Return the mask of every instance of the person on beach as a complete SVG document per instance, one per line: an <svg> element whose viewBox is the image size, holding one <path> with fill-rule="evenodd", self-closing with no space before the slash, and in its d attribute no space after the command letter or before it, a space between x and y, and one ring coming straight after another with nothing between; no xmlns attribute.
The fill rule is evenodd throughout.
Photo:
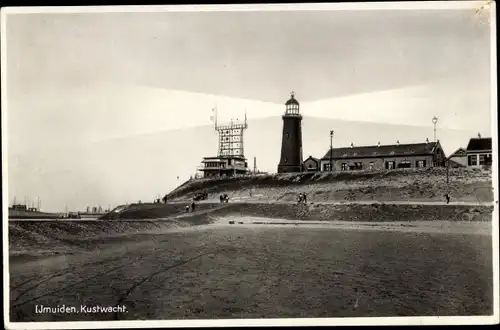
<svg viewBox="0 0 500 330"><path fill-rule="evenodd" d="M446 199L446 203L449 204L451 198L449 193L446 193L445 197Z"/></svg>
<svg viewBox="0 0 500 330"><path fill-rule="evenodd" d="M193 202L192 201L191 207L191 211L194 212L195 210L196 204Z"/></svg>
<svg viewBox="0 0 500 330"><path fill-rule="evenodd" d="M307 197L306 193L301 194L303 195L303 200L304 204L307 204Z"/></svg>

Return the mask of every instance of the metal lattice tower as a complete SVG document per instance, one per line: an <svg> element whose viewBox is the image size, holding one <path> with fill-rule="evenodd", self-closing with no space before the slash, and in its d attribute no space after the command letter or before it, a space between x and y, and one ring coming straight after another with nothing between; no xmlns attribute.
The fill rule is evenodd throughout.
<svg viewBox="0 0 500 330"><path fill-rule="evenodd" d="M245 113L244 123L235 122L231 119L229 124L222 125L218 125L217 120L217 108L214 108L215 116L215 129L219 135L219 140L218 157L240 157L244 158L244 131L248 128L246 112Z"/></svg>

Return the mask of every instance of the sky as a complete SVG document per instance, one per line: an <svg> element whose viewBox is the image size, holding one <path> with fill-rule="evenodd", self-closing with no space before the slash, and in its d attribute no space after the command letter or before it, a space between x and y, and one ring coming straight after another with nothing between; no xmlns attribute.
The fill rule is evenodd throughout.
<svg viewBox="0 0 500 330"><path fill-rule="evenodd" d="M432 138L432 117L437 116L443 146L448 155L479 132L484 136L491 136L490 34L488 22L474 13L474 9L461 10L406 10L183 12L46 14L13 14L7 16L5 33L6 43L6 104L8 149L9 200L40 197L48 209L83 208L94 203L117 205L128 199L146 199L174 188L179 183L176 177L188 178L203 157L216 153L216 136L210 120L214 106L218 108L221 121L246 115L254 123L246 133L255 141L268 141L277 151L267 153L250 147L248 157L257 156L263 169L274 171L278 156L281 130L279 118L292 90L300 102L305 128L310 123L353 124L338 137L340 143L376 142L393 143L392 136L401 135L401 143ZM309 125L303 133L305 153L322 153L315 128ZM161 164L163 172L176 171L161 180L153 168L144 168L145 159ZM190 152L189 160L183 161L181 154ZM403 136L413 126L412 136Z"/></svg>

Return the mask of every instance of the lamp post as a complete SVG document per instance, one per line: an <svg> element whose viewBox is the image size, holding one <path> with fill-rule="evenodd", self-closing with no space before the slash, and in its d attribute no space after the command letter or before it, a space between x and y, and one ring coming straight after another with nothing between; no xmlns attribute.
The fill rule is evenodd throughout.
<svg viewBox="0 0 500 330"><path fill-rule="evenodd" d="M436 142L436 125L438 121L438 119L435 115L432 119L432 120L434 127L434 142Z"/></svg>
<svg viewBox="0 0 500 330"><path fill-rule="evenodd" d="M329 162L330 164L329 171L332 172L332 164L333 142L334 130L330 130L330 157Z"/></svg>
<svg viewBox="0 0 500 330"><path fill-rule="evenodd" d="M450 158L448 158L447 163L446 178L446 182L449 190L449 172L450 164L451 156Z"/></svg>

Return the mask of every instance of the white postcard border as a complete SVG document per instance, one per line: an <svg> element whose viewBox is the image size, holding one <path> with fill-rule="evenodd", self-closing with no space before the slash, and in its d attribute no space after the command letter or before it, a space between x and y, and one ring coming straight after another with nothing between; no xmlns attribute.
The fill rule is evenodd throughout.
<svg viewBox="0 0 500 330"><path fill-rule="evenodd" d="M494 315L488 316L414 317L368 317L346 318L305 318L283 319L228 319L206 320L124 321L33 322L10 322L8 234L8 154L7 123L7 98L2 96L1 106L2 138L3 228L4 316L6 329L75 329L116 328L201 327L270 326L361 325L452 325L495 324L500 323L499 310L499 222L498 162L494 161L492 177L494 196L494 207L492 224L493 252L493 307ZM18 14L51 13L56 14L83 13L166 12L213 11L293 11L326 10L443 10L478 9L485 5L489 11L489 22L491 30L491 101L492 111L491 124L493 155L494 160L498 159L497 95L496 56L496 16L495 11L496 3L491 1L429 1L425 2L415 1L416 2L344 3L294 4L210 5L153 6L47 7L9 7L1 9L1 94L7 95L6 63L6 38L7 16Z"/></svg>

